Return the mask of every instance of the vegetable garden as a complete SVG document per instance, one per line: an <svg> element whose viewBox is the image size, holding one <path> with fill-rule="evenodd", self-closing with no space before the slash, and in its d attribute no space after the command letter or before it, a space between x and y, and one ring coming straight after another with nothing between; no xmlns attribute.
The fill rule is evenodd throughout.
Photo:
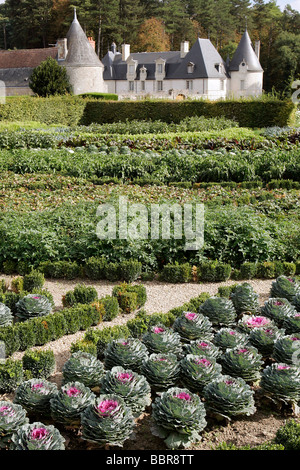
<svg viewBox="0 0 300 470"><path fill-rule="evenodd" d="M198 448L204 434L213 429L248 418L265 409L289 420L272 441L264 442L261 449L287 449L300 436L298 410L300 403L300 297L299 212L300 166L299 127L255 129L243 128L230 119L192 117L175 124L158 121L141 121L68 127L4 125L0 125L0 234L0 272L13 278L10 286L3 280L0 286L0 341L5 347L6 359L0 363L0 448L12 450L62 450L72 448L130 449L131 437L147 415L147 433L157 439L162 449ZM99 240L96 235L97 207L108 202L117 209L120 195L132 203L141 203L148 207L155 203L203 203L205 207L205 241L202 249L188 252L184 249L185 239L127 240ZM166 313L147 314L144 309L147 293L143 283L154 281L181 284L234 280L232 287L220 288L216 297L203 294ZM60 386L54 382L55 359L51 346L53 341L82 330L83 338L73 343L62 371L63 380ZM56 309L50 292L44 287L45 278L73 280L78 284L62 298L63 308ZM269 299L262 304L249 279L272 279ZM83 285L85 280L112 283L112 294L98 299L96 289ZM123 325L114 325L114 318L124 317ZM17 351L25 353L20 361L13 358ZM128 313L135 316L126 321Z"/></svg>

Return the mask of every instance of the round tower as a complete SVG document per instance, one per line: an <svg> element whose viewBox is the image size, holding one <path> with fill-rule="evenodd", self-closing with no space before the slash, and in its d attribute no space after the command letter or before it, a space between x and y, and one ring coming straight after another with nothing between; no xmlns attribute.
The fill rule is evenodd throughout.
<svg viewBox="0 0 300 470"><path fill-rule="evenodd" d="M93 48L92 41L88 39L77 19L76 10L74 8L74 18L67 35L67 55L62 65L66 68L69 79L72 86L73 92L76 95L84 93L102 92L106 92L106 86L103 79L103 71L104 67Z"/></svg>
<svg viewBox="0 0 300 470"><path fill-rule="evenodd" d="M236 98L251 96L258 96L262 94L263 82L263 70L259 61L259 58L252 46L251 40L246 29L228 67L228 71L230 75L230 85L229 94Z"/></svg>

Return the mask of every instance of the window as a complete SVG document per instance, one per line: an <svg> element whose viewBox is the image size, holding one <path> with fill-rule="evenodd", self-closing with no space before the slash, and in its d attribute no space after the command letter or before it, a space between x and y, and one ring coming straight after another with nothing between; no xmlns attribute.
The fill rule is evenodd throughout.
<svg viewBox="0 0 300 470"><path fill-rule="evenodd" d="M129 91L134 91L134 81L129 81Z"/></svg>
<svg viewBox="0 0 300 470"><path fill-rule="evenodd" d="M225 83L224 80L221 80L220 85L220 86L221 91L225 91L224 90Z"/></svg>
<svg viewBox="0 0 300 470"><path fill-rule="evenodd" d="M194 69L194 65L193 63L189 63L187 66L187 72L189 73L193 73Z"/></svg>
<svg viewBox="0 0 300 470"><path fill-rule="evenodd" d="M157 72L160 74L164 73L163 72L163 64L159 63L157 65Z"/></svg>
<svg viewBox="0 0 300 470"><path fill-rule="evenodd" d="M163 81L158 81L157 84L157 91L162 91L163 89Z"/></svg>
<svg viewBox="0 0 300 470"><path fill-rule="evenodd" d="M131 74L131 75L135 73L135 66L133 65L129 65L128 72L129 70L129 74Z"/></svg>
<svg viewBox="0 0 300 470"><path fill-rule="evenodd" d="M240 82L240 90L245 90L245 82L246 81L242 80Z"/></svg>
<svg viewBox="0 0 300 470"><path fill-rule="evenodd" d="M191 91L193 88L193 82L191 80L187 80L186 83L186 89Z"/></svg>
<svg viewBox="0 0 300 470"><path fill-rule="evenodd" d="M141 81L141 91L145 91L145 81Z"/></svg>

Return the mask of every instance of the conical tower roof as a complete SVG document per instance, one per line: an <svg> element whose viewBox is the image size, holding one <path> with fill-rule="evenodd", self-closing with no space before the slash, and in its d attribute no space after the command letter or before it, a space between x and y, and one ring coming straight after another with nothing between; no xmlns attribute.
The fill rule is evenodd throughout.
<svg viewBox="0 0 300 470"><path fill-rule="evenodd" d="M247 30L247 28L244 33L229 65L229 71L238 71L239 67L243 60L247 63L248 71L263 71L262 67L256 54L252 46L251 40Z"/></svg>
<svg viewBox="0 0 300 470"><path fill-rule="evenodd" d="M67 34L67 45L68 51L66 59L64 65L69 66L73 66L80 67L78 66L93 67L104 67L97 55L94 49L90 43L77 18L76 9L74 9L74 18L69 30Z"/></svg>

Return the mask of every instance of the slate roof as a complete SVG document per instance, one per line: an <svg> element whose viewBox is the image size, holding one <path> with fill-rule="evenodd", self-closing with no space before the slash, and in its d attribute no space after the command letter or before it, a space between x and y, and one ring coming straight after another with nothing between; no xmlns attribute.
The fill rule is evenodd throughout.
<svg viewBox="0 0 300 470"><path fill-rule="evenodd" d="M57 47L52 47L48 48L32 49L10 50L4 50L0 51L0 69L26 68L33 68L39 65L43 61L50 57L56 59L58 51Z"/></svg>
<svg viewBox="0 0 300 470"><path fill-rule="evenodd" d="M102 64L96 53L94 49L91 45L87 37L77 19L76 10L74 12L74 19L67 34L67 45L68 51L67 56L64 62L64 66L74 66L78 67L81 66L102 67Z"/></svg>
<svg viewBox="0 0 300 470"><path fill-rule="evenodd" d="M7 87L28 87L29 83L29 79L31 75L34 68L8 68L6 69L0 69L0 80L4 82L5 83Z"/></svg>
<svg viewBox="0 0 300 470"><path fill-rule="evenodd" d="M259 72L263 71L262 67L256 54L253 48L250 37L246 29L235 52L229 64L229 71L238 71L239 67L244 59L247 64L247 71L255 71Z"/></svg>
<svg viewBox="0 0 300 470"><path fill-rule="evenodd" d="M137 62L137 70L136 79L139 79L139 71L144 65L147 70L147 80L155 80L155 60L162 58L165 62L165 79L184 79L207 78L226 78L225 70L225 63L209 39L202 39L198 38L184 58L181 58L180 51L158 52L149 52L133 53L128 56ZM104 80L126 80L127 66L127 62L122 60L122 54L118 52L114 53L110 50L102 60L104 67L103 76ZM194 65L193 73L188 73L187 66L191 61ZM215 66L217 64L222 64L224 67L224 72L218 72Z"/></svg>

